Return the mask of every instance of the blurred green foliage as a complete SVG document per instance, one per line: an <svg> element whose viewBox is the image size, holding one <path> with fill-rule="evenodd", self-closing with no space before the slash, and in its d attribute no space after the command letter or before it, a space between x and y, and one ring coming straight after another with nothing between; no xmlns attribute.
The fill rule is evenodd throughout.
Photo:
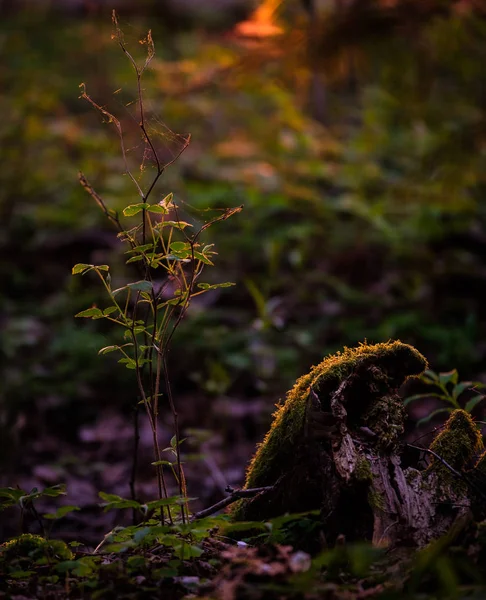
<svg viewBox="0 0 486 600"><path fill-rule="evenodd" d="M486 48L485 20L470 14L446 14L419 24L411 37L398 32L369 38L360 45L343 37L334 62L322 52L309 60L314 42L303 14L282 22L283 36L257 42L230 35L207 35L200 29L175 34L164 30L163 22L121 21L128 43L152 27L157 54L146 88L150 129L170 160L180 143L174 132L191 132L193 143L168 172L157 193L172 191L185 205L190 219L205 221L205 209L245 204L242 216L213 228L210 236L220 254L213 279L237 281L236 288L214 292L192 308L177 337L172 355L174 383L181 388L196 385L209 394L274 394L286 389L296 376L327 353L367 338L371 343L398 337L417 346L437 369L459 368L466 377L477 375L484 359L486 234L483 195L485 187L485 94L481 76ZM133 81L129 63L111 40L109 20L43 19L21 14L2 19L0 26L0 147L0 248L2 354L0 404L18 408L35 402L69 404L81 399L132 400L125 374L110 375L113 366L96 355L96 349L108 343L102 325L76 322L71 315L99 300L100 291L69 280L70 267L77 262L116 262L121 285L128 280L116 236L77 182L76 172L81 168L111 208L121 208L137 197L123 171L115 132L78 98L78 85L84 80L93 99L118 114L130 141L134 124ZM316 80L326 97L325 125L311 118L312 90ZM134 165L144 160L135 145L127 157ZM149 160L139 176L150 175Z"/></svg>

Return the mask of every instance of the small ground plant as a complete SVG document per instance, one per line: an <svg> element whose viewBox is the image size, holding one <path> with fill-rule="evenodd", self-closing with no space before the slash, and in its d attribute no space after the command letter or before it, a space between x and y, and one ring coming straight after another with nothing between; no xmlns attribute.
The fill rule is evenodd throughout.
<svg viewBox="0 0 486 600"><path fill-rule="evenodd" d="M83 174L79 175L80 183L119 230L118 237L128 246L126 263L135 265L138 272L138 280L113 288L109 265L77 264L72 271L75 276L94 272L100 280L106 292L108 302L105 308L92 307L77 313L77 317L108 320L124 330L124 343L106 346L100 350L100 354L115 352L121 354L119 362L134 372L138 387L139 403L143 405L149 420L153 436L154 462L160 499L169 497L164 468L168 466L176 478L180 496L187 498L185 479L180 456L181 441L176 407L170 383L168 363L168 355L173 337L194 298L216 288L232 286L230 282L212 284L201 281L204 268L213 265L214 245L201 242L204 232L216 222L223 221L240 211L242 207L224 209L215 217L199 225L181 219L181 211L171 192L158 199L157 184L166 168L176 160L189 144L190 136L186 138L178 152L168 164L163 162L147 127L142 84L142 76L156 53L150 31L142 43L148 48L145 62L140 66L127 49L115 13L113 13L114 37L132 65L136 75L139 127L144 147L144 169L148 161L154 166L154 176L145 186L141 185L129 166L124 133L120 120L92 99L87 93L83 83L81 97L86 100L117 129L126 173L132 182L139 197L138 201L125 207L122 216L108 207ZM174 436L170 448L175 456L175 462L164 460L158 435L157 422L162 401L166 403L172 415ZM136 479L138 444L138 421L136 421L134 458L130 484L132 499L136 499ZM162 511L162 520L174 521L169 503ZM180 508L182 523L188 519L187 503Z"/></svg>
<svg viewBox="0 0 486 600"><path fill-rule="evenodd" d="M434 418L439 415L449 414L458 409L462 409L469 413L473 411L476 406L484 400L485 394L478 392L485 387L483 383L476 381L459 381L458 371L456 369L446 372L436 373L435 371L428 369L419 377L420 381L428 387L430 391L412 395L406 398L404 402L405 405L418 401L434 398L439 400L446 405L438 408L417 422L417 426L425 424ZM468 391L472 393L464 401L465 393Z"/></svg>

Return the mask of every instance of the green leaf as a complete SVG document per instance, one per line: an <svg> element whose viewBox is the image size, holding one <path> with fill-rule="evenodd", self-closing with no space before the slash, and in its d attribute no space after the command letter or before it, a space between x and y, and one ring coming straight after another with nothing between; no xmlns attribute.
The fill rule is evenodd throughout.
<svg viewBox="0 0 486 600"><path fill-rule="evenodd" d="M171 192L165 196L159 203L159 204L163 206L167 206L172 203L173 197L173 193Z"/></svg>
<svg viewBox="0 0 486 600"><path fill-rule="evenodd" d="M203 283L199 283L197 287L202 288L200 289L208 290L220 288L227 288L235 285L235 283L229 282L225 282L223 283L215 284Z"/></svg>
<svg viewBox="0 0 486 600"><path fill-rule="evenodd" d="M103 492L99 492L99 497L105 502L100 505L104 508L104 512L107 512L109 510L116 509L135 508L140 510L142 505L138 502L134 500L125 499L117 495Z"/></svg>
<svg viewBox="0 0 486 600"><path fill-rule="evenodd" d="M426 370L420 377L420 379L426 383L430 384L439 382L439 375L433 371L431 370Z"/></svg>
<svg viewBox="0 0 486 600"><path fill-rule="evenodd" d="M150 206L150 205L146 203L136 203L138 204L133 204L128 206L123 209L123 215L126 217L134 216L140 212L145 209L146 211Z"/></svg>
<svg viewBox="0 0 486 600"><path fill-rule="evenodd" d="M115 306L111 306L103 310L103 315L106 316L107 316L117 311L118 309L119 308Z"/></svg>
<svg viewBox="0 0 486 600"><path fill-rule="evenodd" d="M124 357L119 360L118 363L123 364L125 364L126 368L132 370L136 369L137 365L135 360L131 358L128 358Z"/></svg>
<svg viewBox="0 0 486 600"><path fill-rule="evenodd" d="M214 263L204 254L200 252L196 251L194 251L194 258L204 263L205 264L212 266L214 266Z"/></svg>
<svg viewBox="0 0 486 600"><path fill-rule="evenodd" d="M144 253L149 250L153 250L154 249L154 245L153 243L149 243L147 244L136 246L137 247L131 249L126 252L127 254L132 253Z"/></svg>
<svg viewBox="0 0 486 600"><path fill-rule="evenodd" d="M170 506L178 506L185 505L187 500L187 502L196 500L196 498L185 498L181 496L175 496L166 498L156 500L146 503L147 509L151 511L161 507Z"/></svg>
<svg viewBox="0 0 486 600"><path fill-rule="evenodd" d="M435 397L440 399L445 400L448 398L442 394L436 393L422 393L420 394L416 394L408 397L404 400L404 404L405 406L414 401L426 398L430 398Z"/></svg>
<svg viewBox="0 0 486 600"><path fill-rule="evenodd" d="M103 348L98 351L98 354L103 355L120 349L120 346L114 345L110 346L108 346Z"/></svg>
<svg viewBox="0 0 486 600"><path fill-rule="evenodd" d="M57 497L62 495L66 495L66 488L65 484L58 484L44 489L41 493L42 495L52 497Z"/></svg>
<svg viewBox="0 0 486 600"><path fill-rule="evenodd" d="M72 269L72 273L73 275L77 274L81 274L85 272L94 268L94 265L87 264L81 263L77 263Z"/></svg>
<svg viewBox="0 0 486 600"><path fill-rule="evenodd" d="M482 394L478 394L468 400L464 407L464 410L469 413L483 400L484 400L485 396Z"/></svg>
<svg viewBox="0 0 486 600"><path fill-rule="evenodd" d="M127 287L134 291L137 291L148 292L152 290L152 283L146 280L142 280L137 282L127 284L126 288Z"/></svg>
<svg viewBox="0 0 486 600"><path fill-rule="evenodd" d="M473 386L473 382L469 381L465 381L467 382L461 382L455 385L452 391L452 396L456 401L462 393L467 389Z"/></svg>
<svg viewBox="0 0 486 600"><path fill-rule="evenodd" d="M126 261L126 264L128 264L144 260L144 256L142 255L137 255L132 257Z"/></svg>
<svg viewBox="0 0 486 600"><path fill-rule="evenodd" d="M186 228L187 227L192 227L192 224L189 223L184 221L176 221L168 220L166 221L162 221L159 223L157 223L155 227L158 229L165 227L172 227L176 229L182 230Z"/></svg>
<svg viewBox="0 0 486 600"><path fill-rule="evenodd" d="M52 520L61 518L73 511L79 511L80 509L79 507L75 506L67 505L69 506L63 506L57 509L55 513L47 513L43 515L44 518Z"/></svg>
<svg viewBox="0 0 486 600"><path fill-rule="evenodd" d="M174 556L182 560L187 560L193 558L198 558L203 554L203 550L199 547L195 545L191 545L185 542L181 541L177 546L173 546Z"/></svg>
<svg viewBox="0 0 486 600"><path fill-rule="evenodd" d="M0 509L4 509L17 504L22 497L26 495L25 491L21 489L14 488L8 487L10 488L0 488Z"/></svg>
<svg viewBox="0 0 486 600"><path fill-rule="evenodd" d="M445 386L449 383L457 384L458 378L458 373L456 369L454 369L448 372L444 372L439 374L439 380L441 384Z"/></svg>
<svg viewBox="0 0 486 600"><path fill-rule="evenodd" d="M433 411L428 415L417 422L417 427L419 427L422 425L427 423L433 418L439 414L447 413L451 413L453 409L454 408L440 408Z"/></svg>
<svg viewBox="0 0 486 600"><path fill-rule="evenodd" d="M191 248L191 246L189 243L180 241L175 241L170 244L170 249L174 252L179 253L187 251L190 252Z"/></svg>
<svg viewBox="0 0 486 600"><path fill-rule="evenodd" d="M75 317L90 318L103 318L103 312L98 308L92 307L94 308L87 309L76 314Z"/></svg>
<svg viewBox="0 0 486 600"><path fill-rule="evenodd" d="M169 210L165 207L160 205L160 204L156 204L154 205L150 205L147 210L152 213L167 214Z"/></svg>

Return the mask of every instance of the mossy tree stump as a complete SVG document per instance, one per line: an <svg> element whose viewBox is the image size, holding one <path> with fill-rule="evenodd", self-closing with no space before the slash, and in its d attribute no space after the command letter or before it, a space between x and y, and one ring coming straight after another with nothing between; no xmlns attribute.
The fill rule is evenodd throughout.
<svg viewBox="0 0 486 600"><path fill-rule="evenodd" d="M245 488L272 487L252 498L239 501L232 512L236 520L265 520L287 513L319 510L324 534L331 543L341 533L351 540L366 539L377 545L391 546L401 544L421 547L446 532L456 520L470 513L475 494L461 477L482 448L481 436L469 415L463 411L455 411L428 451L432 459L427 469L401 468L402 440L406 415L399 389L408 377L419 375L427 366L426 359L412 346L396 341L373 345L364 344L329 357L298 380L276 412L270 429L251 462L247 472ZM484 455L477 466L485 462Z"/></svg>

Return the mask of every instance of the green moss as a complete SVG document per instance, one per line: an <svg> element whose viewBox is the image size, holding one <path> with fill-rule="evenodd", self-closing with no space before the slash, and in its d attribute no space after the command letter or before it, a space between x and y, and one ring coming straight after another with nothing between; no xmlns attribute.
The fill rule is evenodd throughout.
<svg viewBox="0 0 486 600"><path fill-rule="evenodd" d="M50 562L64 560L72 560L73 554L66 544L62 541L58 540L48 540L38 535L28 534L23 534L0 545L0 567L7 565L15 568L20 565L24 568L28 565L45 558Z"/></svg>
<svg viewBox="0 0 486 600"><path fill-rule="evenodd" d="M357 463L354 471L354 475L358 481L366 481L371 482L373 478L370 464L368 460L361 456Z"/></svg>
<svg viewBox="0 0 486 600"><path fill-rule="evenodd" d="M385 501L382 495L374 490L369 488L368 495L368 503L371 509L376 508L380 510L385 510Z"/></svg>
<svg viewBox="0 0 486 600"><path fill-rule="evenodd" d="M451 413L451 415L446 423L442 432L438 434L429 448L451 467L457 471L461 471L469 465L476 454L484 448L481 434L470 414L463 410L457 409ZM433 457L429 470L437 472L449 483L456 482L458 485L457 478L446 465L437 458Z"/></svg>
<svg viewBox="0 0 486 600"><path fill-rule="evenodd" d="M378 440L376 445L379 450L390 451L397 446L404 431L404 424L406 415L406 411L402 399L396 394L392 394L383 396L371 405L364 419L367 425L377 436Z"/></svg>
<svg viewBox="0 0 486 600"><path fill-rule="evenodd" d="M288 393L284 404L277 408L271 428L260 445L247 470L246 488L273 485L291 464L302 435L306 411L306 403L311 387L323 403L329 402L330 395L344 379L353 373L361 366L376 366L378 374L385 374L387 389L397 389L407 377L420 374L427 366L426 359L414 348L399 341L374 344L362 344L356 348L347 348L342 352L327 357L307 374L300 378Z"/></svg>

